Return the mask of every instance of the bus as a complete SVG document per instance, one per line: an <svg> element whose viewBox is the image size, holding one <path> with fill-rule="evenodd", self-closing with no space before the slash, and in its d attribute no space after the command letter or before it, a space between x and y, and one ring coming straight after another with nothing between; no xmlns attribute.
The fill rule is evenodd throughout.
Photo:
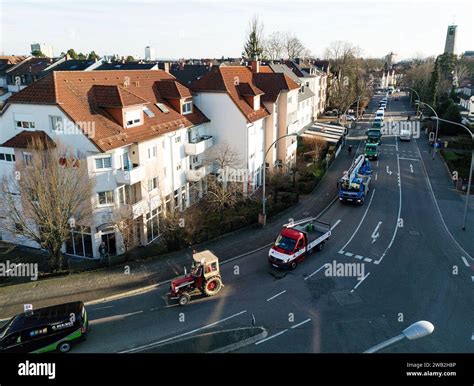
<svg viewBox="0 0 474 386"><path fill-rule="evenodd" d="M73 344L85 340L88 330L88 318L84 303L79 301L46 307L22 313L13 317L0 328L0 353L41 353L55 351L65 353L71 350Z"/></svg>

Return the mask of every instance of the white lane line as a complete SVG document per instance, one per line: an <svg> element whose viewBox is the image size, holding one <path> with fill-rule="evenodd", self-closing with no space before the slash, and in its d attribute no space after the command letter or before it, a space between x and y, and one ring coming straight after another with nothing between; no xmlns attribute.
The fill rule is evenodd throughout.
<svg viewBox="0 0 474 386"><path fill-rule="evenodd" d="M267 299L267 303L268 302L285 293L286 291L287 290L283 290L283 291Z"/></svg>
<svg viewBox="0 0 474 386"><path fill-rule="evenodd" d="M364 258L364 261L367 262L372 262L372 259L370 258Z"/></svg>
<svg viewBox="0 0 474 386"><path fill-rule="evenodd" d="M331 231L337 227L341 221L339 218L331 227L331 229L330 227Z"/></svg>
<svg viewBox="0 0 474 386"><path fill-rule="evenodd" d="M377 160L376 166L378 167L379 165L379 161Z"/></svg>
<svg viewBox="0 0 474 386"><path fill-rule="evenodd" d="M404 160L415 161L420 161L420 159L411 158L403 157L399 157L400 160Z"/></svg>
<svg viewBox="0 0 474 386"><path fill-rule="evenodd" d="M322 266L317 270L312 273L303 280L307 280L313 276L324 268L326 268L326 264L325 264Z"/></svg>
<svg viewBox="0 0 474 386"><path fill-rule="evenodd" d="M471 276L471 279L474 284L474 276Z"/></svg>
<svg viewBox="0 0 474 386"><path fill-rule="evenodd" d="M255 345L258 345L267 341L283 334L288 331L288 329L284 329L286 330L281 331L278 333L264 339L256 342Z"/></svg>
<svg viewBox="0 0 474 386"><path fill-rule="evenodd" d="M112 308L115 306L104 306L106 307L101 307L90 309L90 311L94 311L104 309Z"/></svg>
<svg viewBox="0 0 474 386"><path fill-rule="evenodd" d="M345 256L349 257L352 257L354 254L350 252L346 252L345 255Z"/></svg>
<svg viewBox="0 0 474 386"><path fill-rule="evenodd" d="M466 267L470 268L470 265L467 260L464 256L461 256L461 258L466 266Z"/></svg>
<svg viewBox="0 0 474 386"><path fill-rule="evenodd" d="M376 189L374 188L372 192L372 195L370 199L364 214L361 220L356 229L350 238L346 243L341 249L342 250L346 249L345 248L352 240L353 239L360 228L367 214L372 202L373 198L375 194Z"/></svg>
<svg viewBox="0 0 474 386"><path fill-rule="evenodd" d="M357 259L362 260L363 258L363 256L359 255L357 255L353 256Z"/></svg>
<svg viewBox="0 0 474 386"><path fill-rule="evenodd" d="M397 219L392 237L392 238L389 244L386 248L382 255L378 260L374 261L374 264L380 264L386 254L391 247L394 241L398 231L399 225L399 220L401 216L402 200L402 190L401 185L400 166L399 157L397 154L397 161L398 175L399 201L399 205Z"/></svg>
<svg viewBox="0 0 474 386"><path fill-rule="evenodd" d="M247 310L245 310L228 317L212 323L185 333L168 338L157 342L155 342L119 352L120 353L127 353L139 351L156 346L181 337L189 335L202 330L213 326L233 318L241 315L247 312Z"/></svg>
<svg viewBox="0 0 474 386"><path fill-rule="evenodd" d="M413 166L414 165L410 164L410 169L411 173L414 173Z"/></svg>
<svg viewBox="0 0 474 386"><path fill-rule="evenodd" d="M341 254L345 254L345 251L341 250L339 250L338 253Z"/></svg>
<svg viewBox="0 0 474 386"><path fill-rule="evenodd" d="M299 324L292 326L291 329L294 329L300 326L309 322L310 321L312 320L309 317L308 319L304 321L299 323Z"/></svg>
<svg viewBox="0 0 474 386"><path fill-rule="evenodd" d="M378 173L376 173L375 176L375 181L377 181L378 175Z"/></svg>
<svg viewBox="0 0 474 386"><path fill-rule="evenodd" d="M351 293L353 293L360 285L370 274L370 272L368 272L355 286L350 292Z"/></svg>
<svg viewBox="0 0 474 386"><path fill-rule="evenodd" d="M451 233L448 228L445 222L437 201L435 194L430 181L426 167L422 158L420 150L417 142L416 142L418 153L421 159L424 172L425 179L427 182L431 195L431 197L434 203L443 226L446 232L449 236L453 242L463 254L467 255L472 261L474 259L457 241ZM428 151L423 151L426 152Z"/></svg>

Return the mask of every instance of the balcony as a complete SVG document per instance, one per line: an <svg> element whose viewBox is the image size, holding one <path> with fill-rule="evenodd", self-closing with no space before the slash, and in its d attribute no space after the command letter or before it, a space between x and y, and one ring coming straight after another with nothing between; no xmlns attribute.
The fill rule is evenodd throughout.
<svg viewBox="0 0 474 386"><path fill-rule="evenodd" d="M185 143L185 151L186 155L193 156L195 156L201 154L208 149L213 146L213 137L211 136L201 136L200 138L196 139L191 142L187 143Z"/></svg>
<svg viewBox="0 0 474 386"><path fill-rule="evenodd" d="M196 182L200 180L204 177L209 173L210 168L204 165L196 165L191 169L186 171L186 177L187 181L192 182Z"/></svg>
<svg viewBox="0 0 474 386"><path fill-rule="evenodd" d="M125 184L132 185L143 180L144 178L144 170L143 166L139 166L134 164L132 169L130 170L116 170L116 181L118 185Z"/></svg>

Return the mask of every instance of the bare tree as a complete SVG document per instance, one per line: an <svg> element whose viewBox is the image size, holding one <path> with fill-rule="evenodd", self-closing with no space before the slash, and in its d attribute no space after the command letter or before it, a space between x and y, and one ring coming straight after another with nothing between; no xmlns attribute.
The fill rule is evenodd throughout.
<svg viewBox="0 0 474 386"><path fill-rule="evenodd" d="M309 153L313 161L313 163L317 162L321 157L326 148L326 142L321 139L316 137L312 138L304 137L304 143L305 147L310 151L307 154Z"/></svg>
<svg viewBox="0 0 474 386"><path fill-rule="evenodd" d="M279 60L284 57L285 45L284 34L278 31L271 34L265 41L265 52L268 59L273 60Z"/></svg>
<svg viewBox="0 0 474 386"><path fill-rule="evenodd" d="M300 58L310 53L304 46L300 40L294 34L287 33L284 37L284 51L286 56L290 61L296 58Z"/></svg>
<svg viewBox="0 0 474 386"><path fill-rule="evenodd" d="M138 235L136 235L135 223L133 219L134 217L132 206L128 204L122 204L114 207L112 211L112 220L122 237L122 241L124 249L124 253L126 253L134 247L138 245Z"/></svg>
<svg viewBox="0 0 474 386"><path fill-rule="evenodd" d="M1 222L1 227L9 232L22 236L37 243L43 249L47 250L49 254L49 264L51 270L62 269L63 263L62 247L70 236L71 228L89 223L92 210L91 197L93 184L89 178L86 160L77 156L74 152L60 145L42 140L32 140L28 147L28 154L23 161L17 161L15 174L3 179L1 192L4 209L8 214L8 220Z"/></svg>

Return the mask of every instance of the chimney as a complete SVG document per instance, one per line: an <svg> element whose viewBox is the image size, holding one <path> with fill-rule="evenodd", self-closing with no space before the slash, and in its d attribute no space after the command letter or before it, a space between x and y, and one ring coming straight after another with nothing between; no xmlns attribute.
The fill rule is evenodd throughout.
<svg viewBox="0 0 474 386"><path fill-rule="evenodd" d="M259 73L260 71L260 62L257 60L252 60L251 63L251 68L253 73Z"/></svg>

